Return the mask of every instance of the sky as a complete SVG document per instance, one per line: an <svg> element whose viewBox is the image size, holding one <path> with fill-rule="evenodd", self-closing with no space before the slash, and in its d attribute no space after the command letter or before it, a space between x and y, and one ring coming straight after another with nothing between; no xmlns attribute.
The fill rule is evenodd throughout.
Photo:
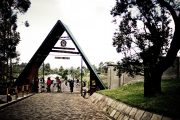
<svg viewBox="0 0 180 120"><path fill-rule="evenodd" d="M121 55L116 52L116 48L112 46L112 42L113 34L117 25L112 24L113 17L110 15L110 11L113 7L116 1L112 0L31 0L31 6L25 14L19 15L18 20L18 31L20 32L21 40L19 45L17 49L20 54L20 62L28 62L42 43L50 31L58 20L60 20L67 25L76 39L78 43L81 47L83 51L91 63L98 66L100 62L106 62L111 61L116 63L117 61L121 59ZM70 60L53 59L60 54L55 53L50 53L48 57L46 58L45 63L50 63L51 68L58 68L61 66L68 68L72 66L76 67L80 66L81 62L81 56L70 56ZM30 25L29 27L25 27L23 23L27 19ZM68 41L67 46L73 47L72 43ZM56 46L60 46L60 43L57 43Z"/></svg>

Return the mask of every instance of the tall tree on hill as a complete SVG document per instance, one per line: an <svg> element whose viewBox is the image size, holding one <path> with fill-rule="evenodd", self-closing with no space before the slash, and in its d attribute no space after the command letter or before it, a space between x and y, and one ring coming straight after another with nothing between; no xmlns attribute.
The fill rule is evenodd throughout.
<svg viewBox="0 0 180 120"><path fill-rule="evenodd" d="M51 74L51 68L50 63L46 63L45 65L44 63L44 74L46 75Z"/></svg>
<svg viewBox="0 0 180 120"><path fill-rule="evenodd" d="M20 37L19 32L16 31L17 27L17 14L21 13L25 13L27 11L31 4L29 0L1 0L0 3L0 63L2 68L3 68L0 72L1 79L4 79L8 77L7 73L11 73L13 71L11 71L12 69L9 70L9 67L12 68L12 66L10 66L13 58L15 58L19 55L18 54L16 50L16 47L20 40ZM26 26L28 25L26 21ZM6 73L3 72L6 71Z"/></svg>
<svg viewBox="0 0 180 120"><path fill-rule="evenodd" d="M59 75L63 76L64 70L63 66L60 66L59 71Z"/></svg>
<svg viewBox="0 0 180 120"><path fill-rule="evenodd" d="M117 48L117 52L124 54L124 58L119 62L118 61L119 66L118 67L119 71L123 72L127 72L131 75L138 74L144 74L144 96L153 96L157 94L161 93L161 77L164 71L172 65L175 59L180 48L180 33L179 35L180 27L180 0L116 0L116 3L114 7L111 11L111 15L113 15L115 23L118 23L118 28L114 34L113 42L113 46Z"/></svg>
<svg viewBox="0 0 180 120"><path fill-rule="evenodd" d="M13 77L17 78L23 70L27 64L28 63L20 63L22 64L17 64L13 65Z"/></svg>
<svg viewBox="0 0 180 120"><path fill-rule="evenodd" d="M100 62L98 68L98 72L101 73L103 72L103 68L104 64L103 62Z"/></svg>

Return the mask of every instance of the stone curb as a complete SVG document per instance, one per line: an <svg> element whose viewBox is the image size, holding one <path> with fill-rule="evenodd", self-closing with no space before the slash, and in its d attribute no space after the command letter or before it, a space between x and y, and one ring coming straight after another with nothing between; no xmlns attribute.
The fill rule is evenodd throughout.
<svg viewBox="0 0 180 120"><path fill-rule="evenodd" d="M94 94L90 96L90 101L98 106L102 111L106 113L112 117L117 120L172 120L174 119L161 115L160 115L146 111L133 107L118 101L112 99L108 97L97 93L92 93Z"/></svg>
<svg viewBox="0 0 180 120"><path fill-rule="evenodd" d="M8 106L18 102L31 96L35 94L29 94L27 95L23 96L25 97L20 97L16 100L13 100L10 102L2 104L0 104L0 109L2 109Z"/></svg>

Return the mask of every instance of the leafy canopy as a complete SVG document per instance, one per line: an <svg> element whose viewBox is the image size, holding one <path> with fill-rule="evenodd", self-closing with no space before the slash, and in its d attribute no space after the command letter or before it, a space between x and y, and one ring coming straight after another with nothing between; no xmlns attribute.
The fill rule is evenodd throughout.
<svg viewBox="0 0 180 120"><path fill-rule="evenodd" d="M148 66L143 66L143 61L150 61L150 65L155 65L158 63L162 56L166 55L166 54L168 50L170 41L172 40L174 27L172 16L170 12L164 7L163 7L159 4L158 0L116 0L116 4L112 10L111 9L111 14L114 18L113 23L118 24L118 28L117 28L113 38L113 46L116 47L117 52L123 54L124 58L118 63L119 65L119 70L121 70L121 72L126 72L130 73L130 75L138 74L142 74L144 69L143 68ZM180 1L176 0L172 0L168 3L174 5L174 9L179 10L179 7Z"/></svg>
<svg viewBox="0 0 180 120"><path fill-rule="evenodd" d="M27 11L31 4L29 0L0 0L0 68L1 66L0 73L0 79L3 79L3 81L5 77L7 80L9 75L9 78L12 78L12 59L17 58L16 60L18 60L19 53L16 51L16 47L20 41L20 36L19 32L16 31L17 27L17 15L21 13L25 13ZM25 22L26 27L27 26L29 25L28 22ZM10 71L10 75L9 73Z"/></svg>

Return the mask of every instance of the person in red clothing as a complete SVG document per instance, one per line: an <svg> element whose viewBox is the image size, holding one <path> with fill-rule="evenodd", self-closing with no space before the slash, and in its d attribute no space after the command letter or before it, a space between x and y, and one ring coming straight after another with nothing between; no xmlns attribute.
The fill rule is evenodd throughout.
<svg viewBox="0 0 180 120"><path fill-rule="evenodd" d="M51 92L50 88L52 83L52 81L49 76L47 79L47 92Z"/></svg>

